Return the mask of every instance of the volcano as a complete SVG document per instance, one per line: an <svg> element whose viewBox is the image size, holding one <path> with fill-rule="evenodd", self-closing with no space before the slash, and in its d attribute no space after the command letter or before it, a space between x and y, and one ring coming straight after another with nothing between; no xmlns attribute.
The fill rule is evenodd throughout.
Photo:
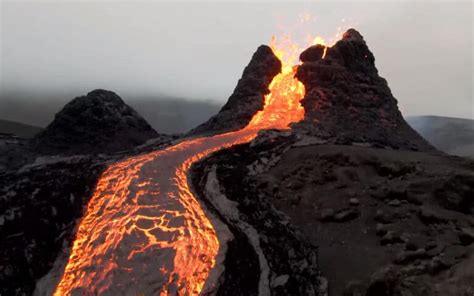
<svg viewBox="0 0 474 296"><path fill-rule="evenodd" d="M364 295L459 295L472 292L474 205L474 162L462 158L448 156L435 149L407 125L385 80L378 75L374 58L361 35L350 28L334 46L315 44L301 52L288 51L274 43L260 46L245 69L233 93L218 114L180 138L143 142L156 134L137 113L127 108L111 92L97 91L69 104L37 141L49 149L67 147L57 153L86 155L44 159L3 175L1 207L10 210L0 215L1 236L11 248L2 251L1 284L7 294L64 295ZM82 145L104 132L108 138L87 150ZM116 138L124 137L126 152L116 153ZM61 120L76 122L77 126L58 124ZM302 63L295 66L293 59L296 53ZM105 102L98 111L96 104L102 98ZM87 128L96 120L99 128Z"/></svg>

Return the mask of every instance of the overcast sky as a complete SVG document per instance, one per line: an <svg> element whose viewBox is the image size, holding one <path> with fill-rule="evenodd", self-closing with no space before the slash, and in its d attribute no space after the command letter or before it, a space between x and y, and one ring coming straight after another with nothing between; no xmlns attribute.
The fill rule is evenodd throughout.
<svg viewBox="0 0 474 296"><path fill-rule="evenodd" d="M430 114L472 118L474 110L472 83L473 68L472 63L473 37L472 26L473 10L471 1L459 2L396 2L392 1L352 2L343 3L314 1L310 3L281 2L276 4L267 2L252 3L183 2L167 3L159 2L65 1L33 2L1 0L0 109L7 95L17 94L35 101L59 94L78 96L96 88L112 89L128 100L141 97L161 97L165 95L195 99L210 99L223 103L231 93L251 55L260 44L268 44L272 35L288 31L297 38L306 34L332 36L339 27L353 26L361 32L376 57L376 64L382 76L386 78L405 115ZM312 15L315 20L297 26L301 15Z"/></svg>

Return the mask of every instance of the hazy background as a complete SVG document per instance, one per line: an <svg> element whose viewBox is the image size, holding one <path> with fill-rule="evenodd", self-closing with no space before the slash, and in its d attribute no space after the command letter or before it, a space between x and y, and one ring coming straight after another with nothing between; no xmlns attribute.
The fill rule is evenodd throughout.
<svg viewBox="0 0 474 296"><path fill-rule="evenodd" d="M8 119L41 126L47 125L64 103L95 88L114 90L128 103L137 109L158 131L166 132L186 130L215 112L227 99L254 51L261 44L268 43L273 34L291 33L298 40L307 34L320 35L327 38L334 35L340 26L344 30L352 25L361 32L376 57L376 63L381 75L387 79L403 113L407 115L427 114L469 118L473 118L474 108L472 87L473 75L472 57L473 43L472 21L473 9L472 1L458 2L322 2L302 3L286 2L272 3L162 2L64 1L0 1L1 36L0 69L0 119ZM316 17L303 24L298 21L305 15Z"/></svg>

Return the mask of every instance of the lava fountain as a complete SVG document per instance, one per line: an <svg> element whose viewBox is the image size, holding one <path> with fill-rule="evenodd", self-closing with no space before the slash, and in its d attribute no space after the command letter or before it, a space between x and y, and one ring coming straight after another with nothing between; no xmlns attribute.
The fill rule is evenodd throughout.
<svg viewBox="0 0 474 296"><path fill-rule="evenodd" d="M299 102L305 95L304 85L294 77L297 67L295 63L302 49L285 39L282 46L273 37L271 46L275 54L282 62L282 72L274 77L269 87L271 92L265 96L264 109L256 113L248 125L243 129L213 136L188 139L165 149L129 158L109 166L101 176L78 228L68 261L54 295L195 295L200 294L216 261L216 257L220 246L216 231L189 185L188 171L192 164L214 152L234 145L248 142L255 138L259 130L271 128L286 129L290 123L302 120L305 113Z"/></svg>

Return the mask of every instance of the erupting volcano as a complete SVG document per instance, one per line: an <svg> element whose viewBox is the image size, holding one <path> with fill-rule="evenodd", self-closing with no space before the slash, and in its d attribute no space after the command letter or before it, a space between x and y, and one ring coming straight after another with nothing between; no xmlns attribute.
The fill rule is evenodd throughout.
<svg viewBox="0 0 474 296"><path fill-rule="evenodd" d="M470 46L463 27L470 24L465 7L451 5L436 7L404 4L398 7L366 9L357 5L235 5L131 4L109 5L78 5L7 5L4 15L11 36L5 37L6 79L0 88L0 170L0 295L67 296L112 296L193 295L212 296L474 295L474 160L461 157L473 144L472 120L432 116L403 117L389 83L380 75L378 65L400 82L394 90L405 96L401 104L408 114L436 112L448 92L451 113L462 112L466 87L472 86L463 76ZM444 26L447 22L433 22L434 13L411 19L401 27L389 22L380 27L371 20L418 12L440 10L458 18L448 32L462 32L448 37L449 44L425 32L423 24ZM218 111L217 95L226 88L224 80L236 67L246 66L227 99ZM402 52L380 38L387 35L407 37ZM267 44L248 52L248 41L263 35L270 37ZM306 33L325 26L334 28L334 34L317 36ZM365 37L351 26L364 19ZM332 11L321 18L311 15L311 11ZM276 38L266 31L275 24ZM428 45L433 55L408 54L425 52ZM243 57L250 57L247 66L240 64ZM33 31L29 27L46 22ZM409 40L419 40L423 47Z"/></svg>
<svg viewBox="0 0 474 296"><path fill-rule="evenodd" d="M254 115L243 129L210 136L190 138L166 149L126 159L109 167L102 175L80 223L70 256L61 279L55 291L55 295L129 294L146 295L154 294L169 295L193 295L212 290L216 284L216 279L209 279L209 274L215 265L220 246L219 236L210 218L190 187L188 179L188 169L196 162L212 153L225 148L250 141L257 136L259 130L272 128L285 129L292 123L304 119L304 111L299 102L305 95L304 85L295 78L297 68L295 62L301 49L293 44L287 48L279 47L274 37L271 46L274 54L282 63L280 73L274 76L269 86L269 91L264 97L264 108Z"/></svg>

